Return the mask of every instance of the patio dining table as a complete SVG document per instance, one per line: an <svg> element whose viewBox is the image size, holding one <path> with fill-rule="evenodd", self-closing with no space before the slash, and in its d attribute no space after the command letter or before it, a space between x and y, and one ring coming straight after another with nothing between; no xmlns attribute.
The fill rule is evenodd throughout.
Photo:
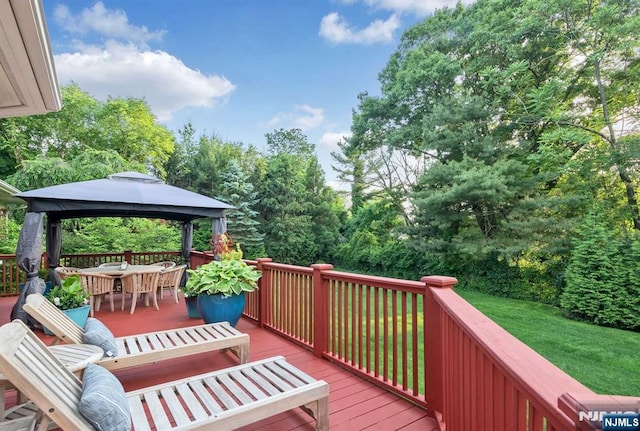
<svg viewBox="0 0 640 431"><path fill-rule="evenodd" d="M156 265L128 265L124 268L117 266L94 267L79 269L78 272L85 274L101 274L111 276L114 281L114 292L120 292L121 290L120 278L131 273L145 273L160 272L166 269L162 266Z"/></svg>
<svg viewBox="0 0 640 431"><path fill-rule="evenodd" d="M78 272L83 273L98 273L108 275L115 277L120 277L126 274L136 272L160 272L166 269L162 266L156 265L127 265L124 269L120 266L104 267L95 267L79 269Z"/></svg>

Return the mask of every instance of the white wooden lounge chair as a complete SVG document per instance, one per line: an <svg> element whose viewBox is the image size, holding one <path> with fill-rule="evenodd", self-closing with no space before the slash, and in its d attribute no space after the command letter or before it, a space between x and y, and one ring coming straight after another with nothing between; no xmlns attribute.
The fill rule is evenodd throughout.
<svg viewBox="0 0 640 431"><path fill-rule="evenodd" d="M326 382L316 380L289 364L281 357L275 357L130 392L123 394L130 409L133 426L136 431L149 430L227 430L234 429L300 406L316 419L316 430L328 430L328 404L329 388ZM46 415L38 426L42 429L52 420L65 431L92 430L92 425L80 412L79 406L83 391L83 383L56 359L37 336L21 321L17 320L0 327L0 371Z"/></svg>
<svg viewBox="0 0 640 431"><path fill-rule="evenodd" d="M104 358L97 363L110 370L115 370L149 364L164 360L200 353L226 349L232 350L240 360L240 363L247 363L249 354L249 335L237 330L226 322L222 322L121 337L115 339L118 351L117 356ZM46 327L58 337L57 341L72 344L83 344L83 330L42 295L38 294L30 294L23 307L26 312Z"/></svg>

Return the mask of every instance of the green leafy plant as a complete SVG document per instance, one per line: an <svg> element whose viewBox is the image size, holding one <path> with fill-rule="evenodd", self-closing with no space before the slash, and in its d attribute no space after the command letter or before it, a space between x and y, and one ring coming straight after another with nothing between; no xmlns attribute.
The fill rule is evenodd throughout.
<svg viewBox="0 0 640 431"><path fill-rule="evenodd" d="M84 288L78 275L71 275L61 281L61 285L53 288L46 297L51 302L57 307L62 310L77 308L89 303L89 295Z"/></svg>
<svg viewBox="0 0 640 431"><path fill-rule="evenodd" d="M190 276L183 291L187 291L186 295L191 296L199 294L216 294L220 293L226 296L230 296L244 292L252 292L258 288L258 281L262 274L252 266L247 265L244 261L232 259L213 261L207 264L201 266L194 270L187 270Z"/></svg>

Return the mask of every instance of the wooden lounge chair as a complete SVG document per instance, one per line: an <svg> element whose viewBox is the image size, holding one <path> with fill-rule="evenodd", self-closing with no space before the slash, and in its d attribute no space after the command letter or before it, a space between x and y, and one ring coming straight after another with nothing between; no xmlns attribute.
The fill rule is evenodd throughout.
<svg viewBox="0 0 640 431"><path fill-rule="evenodd" d="M289 364L280 356L129 392L124 394L130 410L133 426L136 431L149 430L199 430L214 429L225 430L234 429L300 406L316 419L316 430L328 430L328 404L329 388L326 382L316 380ZM17 320L0 327L0 371L46 415L40 425L41 429L52 420L65 431L92 430L92 425L80 412L79 406L83 391L83 383L56 359L37 336L21 321Z"/></svg>
<svg viewBox="0 0 640 431"><path fill-rule="evenodd" d="M200 353L226 349L231 349L239 358L241 363L247 363L249 354L249 336L237 330L226 322L222 322L122 337L115 339L118 350L117 356L104 358L97 363L110 370L115 370L153 363L164 360ZM23 307L25 311L56 335L61 342L83 344L83 330L49 301L40 294L30 294Z"/></svg>

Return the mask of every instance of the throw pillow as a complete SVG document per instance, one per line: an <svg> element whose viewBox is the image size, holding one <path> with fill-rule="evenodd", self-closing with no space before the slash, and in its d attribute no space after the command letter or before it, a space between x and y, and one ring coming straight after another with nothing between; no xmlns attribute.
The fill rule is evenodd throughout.
<svg viewBox="0 0 640 431"><path fill-rule="evenodd" d="M103 349L105 357L113 357L117 356L118 351L116 342L113 333L98 319L89 317L86 322L84 328L83 340L85 343L95 345Z"/></svg>
<svg viewBox="0 0 640 431"><path fill-rule="evenodd" d="M131 416L125 393L121 384L112 373L99 365L89 364L84 372L82 392L78 408L81 414L99 431L131 431Z"/></svg>

